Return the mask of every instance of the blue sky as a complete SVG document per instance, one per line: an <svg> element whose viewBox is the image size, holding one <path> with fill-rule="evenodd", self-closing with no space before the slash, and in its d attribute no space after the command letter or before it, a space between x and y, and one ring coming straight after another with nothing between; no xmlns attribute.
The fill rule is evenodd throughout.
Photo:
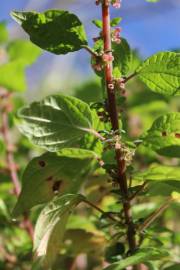
<svg viewBox="0 0 180 270"><path fill-rule="evenodd" d="M141 55L145 58L158 51L172 50L173 49L180 48L180 0L160 0L160 2L156 4L148 3L144 0L122 0L122 9L118 10L113 9L112 12L114 17L121 16L123 19L121 25L123 29L123 36L127 38L132 48L138 49ZM100 10L92 5L93 0L28 0L6 0L1 3L0 12L0 20L7 20L11 35L13 38L25 36L17 24L13 22L9 15L11 10L34 10L41 11L50 8L69 9L78 15L84 23L89 36L90 44L93 36L97 36L97 29L91 24L91 20L95 18L100 18ZM74 77L71 79L81 79L85 72L91 74L90 69L84 69L88 57L85 52L80 52L75 55L70 53L68 56L54 56L51 54L45 53L38 62L29 72L28 79L30 83L30 88L33 88L42 77L48 73L48 78L45 84L51 86L53 81L52 91L55 89L57 84L61 86L61 82L65 83L65 87L69 87L67 80L69 77L69 72L73 71ZM60 75L63 70L63 80ZM31 78L32 74L34 76L33 83ZM39 86L44 87L43 83ZM76 70L74 70L75 64L76 66Z"/></svg>
<svg viewBox="0 0 180 270"><path fill-rule="evenodd" d="M147 56L152 53L159 50L167 50L180 47L180 0L160 0L159 4L146 3L145 0L124 0L122 6L122 11L113 12L117 15L122 15L123 19L122 23L124 36L128 38L133 47L137 47L141 51L142 55ZM0 20L7 20L12 25L12 21L9 15L11 10L20 10L27 9L28 6L35 9L37 5L38 0L35 1L29 1L29 5L27 0L6 0L1 3L0 14ZM94 12L89 12L91 6L92 8L92 1L86 4L78 5L78 12L80 16L87 13L87 18L92 19ZM53 8L62 6L60 0L58 5L55 0L52 6L51 3L54 1L39 0L42 4L40 6L40 10L46 9L46 7ZM74 5L69 5L72 10ZM99 10L97 8L97 15Z"/></svg>

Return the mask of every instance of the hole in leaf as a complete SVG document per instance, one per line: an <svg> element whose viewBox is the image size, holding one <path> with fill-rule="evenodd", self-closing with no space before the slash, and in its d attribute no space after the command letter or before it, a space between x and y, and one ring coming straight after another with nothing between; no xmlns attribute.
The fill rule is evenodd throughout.
<svg viewBox="0 0 180 270"><path fill-rule="evenodd" d="M49 176L46 180L47 181L52 181L53 180L53 176Z"/></svg>
<svg viewBox="0 0 180 270"><path fill-rule="evenodd" d="M41 166L39 167L45 167L46 165L45 161L41 160L39 162L38 160L38 164Z"/></svg>
<svg viewBox="0 0 180 270"><path fill-rule="evenodd" d="M178 138L180 138L180 133L175 133L175 137Z"/></svg>
<svg viewBox="0 0 180 270"><path fill-rule="evenodd" d="M162 136L167 136L167 132L165 131L163 131L162 134Z"/></svg>
<svg viewBox="0 0 180 270"><path fill-rule="evenodd" d="M59 190L62 183L62 182L63 181L60 180L56 181L53 185L52 189L54 193L58 193Z"/></svg>

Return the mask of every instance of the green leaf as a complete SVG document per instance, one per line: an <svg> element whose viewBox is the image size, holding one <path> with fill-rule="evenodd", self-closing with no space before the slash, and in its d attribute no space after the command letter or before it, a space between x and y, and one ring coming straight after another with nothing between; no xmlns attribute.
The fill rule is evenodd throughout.
<svg viewBox="0 0 180 270"><path fill-rule="evenodd" d="M94 151L98 156L102 156L101 155L103 151L103 145L101 141L97 138L91 134L88 134L90 133L84 135L80 142L81 148L82 148ZM92 114L93 126L95 129L96 130L103 130L104 126L104 125L100 120L95 110L92 110Z"/></svg>
<svg viewBox="0 0 180 270"><path fill-rule="evenodd" d="M4 87L11 91L18 91L20 92L25 90L26 88L26 82L24 70L24 65L23 61L19 60L17 60L1 65L0 66L0 83L1 87Z"/></svg>
<svg viewBox="0 0 180 270"><path fill-rule="evenodd" d="M87 45L87 40L85 32L84 27L78 17L75 15L63 10L48 10L42 13L32 12L17 12L15 11L11 13L12 18L16 20L29 35L32 42L43 49L56 54L65 54L76 51L81 49L82 45Z"/></svg>
<svg viewBox="0 0 180 270"><path fill-rule="evenodd" d="M180 113L176 112L172 113L169 113L162 116L156 119L151 127L143 137L143 144L147 147L157 152L158 154L173 157L180 157Z"/></svg>
<svg viewBox="0 0 180 270"><path fill-rule="evenodd" d="M91 111L88 105L84 102L74 97L67 96L61 95L55 95L44 98L45 99L39 102L33 102L30 106L22 108L19 112L19 116L22 120L20 125L20 129L33 143L50 151L57 151L62 148L71 146L79 140L84 134L89 133L93 134L92 125L93 124Z"/></svg>
<svg viewBox="0 0 180 270"><path fill-rule="evenodd" d="M152 166L143 172L139 172L134 174L133 177L134 180L141 181L169 181L171 180L180 181L180 168L171 166L153 165Z"/></svg>
<svg viewBox="0 0 180 270"><path fill-rule="evenodd" d="M49 203L42 211L39 217L35 228L34 243L34 249L36 256L41 258L41 263L43 263L44 268L47 269L53 264L60 249L63 239L67 222L71 212L78 204L84 200L84 196L77 194L67 194L60 197L55 197L54 200Z"/></svg>
<svg viewBox="0 0 180 270"><path fill-rule="evenodd" d="M146 193L147 196L159 196L163 197L172 196L170 195L174 192L179 192L180 194L180 181L171 180L167 180L165 181L151 181L148 186L148 191Z"/></svg>
<svg viewBox="0 0 180 270"><path fill-rule="evenodd" d="M121 38L121 42L118 44L113 42L112 46L114 59L113 63L114 71L115 74L117 78L120 78L122 74L123 75L127 75L130 69L130 65L132 60L132 55L131 50L127 41L123 38Z"/></svg>
<svg viewBox="0 0 180 270"><path fill-rule="evenodd" d="M7 42L8 38L8 32L6 27L6 23L2 22L0 22L0 44L2 44L6 42Z"/></svg>
<svg viewBox="0 0 180 270"><path fill-rule="evenodd" d="M154 3L159 2L159 0L146 0L146 2Z"/></svg>
<svg viewBox="0 0 180 270"><path fill-rule="evenodd" d="M10 219L10 215L8 210L7 205L6 205L4 200L0 198L0 217L4 219L2 220L6 219L9 220Z"/></svg>
<svg viewBox="0 0 180 270"><path fill-rule="evenodd" d="M164 257L168 256L168 252L162 249L161 250L154 248L150 248L143 248L138 251L133 255L122 260L118 263L114 263L104 269L107 270L120 270L132 265L137 265L135 264L143 263L149 260L158 260Z"/></svg>
<svg viewBox="0 0 180 270"><path fill-rule="evenodd" d="M138 76L152 91L168 96L180 95L180 55L179 53L171 52L160 52L152 56L143 62L141 66L135 71L138 75Z"/></svg>
<svg viewBox="0 0 180 270"><path fill-rule="evenodd" d="M111 27L115 27L116 26L121 22L122 18L120 17L115 17L117 18L113 18L110 23Z"/></svg>
<svg viewBox="0 0 180 270"><path fill-rule="evenodd" d="M97 27L101 29L102 29L103 25L101 20L92 20L92 23Z"/></svg>
<svg viewBox="0 0 180 270"><path fill-rule="evenodd" d="M180 268L180 263L176 263L178 264L175 264L164 269L165 270L179 270Z"/></svg>
<svg viewBox="0 0 180 270"><path fill-rule="evenodd" d="M17 40L10 42L7 48L7 51L9 55L9 60L12 61L21 59L25 65L29 65L33 64L40 55L41 54L41 50L30 42L25 40Z"/></svg>
<svg viewBox="0 0 180 270"><path fill-rule="evenodd" d="M149 261L150 262L146 262L145 264L148 268L148 270L159 270L159 269L154 263Z"/></svg>
<svg viewBox="0 0 180 270"><path fill-rule="evenodd" d="M170 196L173 191L175 191L179 192L180 190L180 168L171 166L153 165L151 167L143 172L136 173L133 175L133 179L137 181L149 181L148 190L145 195L154 196Z"/></svg>
<svg viewBox="0 0 180 270"><path fill-rule="evenodd" d="M56 193L74 192L78 191L84 179L96 165L96 153L87 150L70 148L61 150L57 155L53 153L46 153L40 156L35 158L30 162L26 168L22 177L22 190L18 199L18 201L13 211L13 216L17 216L37 205L43 203L50 201Z"/></svg>
<svg viewBox="0 0 180 270"><path fill-rule="evenodd" d="M6 150L6 146L4 140L3 142L2 138L0 138L0 151L2 156L4 154Z"/></svg>

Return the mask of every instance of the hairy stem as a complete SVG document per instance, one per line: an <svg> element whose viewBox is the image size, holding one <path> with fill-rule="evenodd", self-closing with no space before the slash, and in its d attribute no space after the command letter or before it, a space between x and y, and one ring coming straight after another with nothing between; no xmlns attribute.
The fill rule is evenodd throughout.
<svg viewBox="0 0 180 270"><path fill-rule="evenodd" d="M87 200L83 201L90 206L95 209L102 214L105 215L110 219L116 222L118 222L118 219L117 221L115 217L114 219L114 216L109 213L105 212L100 208L91 202Z"/></svg>
<svg viewBox="0 0 180 270"><path fill-rule="evenodd" d="M3 102L3 105L1 109L2 113L2 124L1 131L6 147L6 160L8 169L12 182L14 186L14 194L18 197L20 193L21 188L20 183L17 172L17 166L14 160L14 146L11 142L11 140L9 130L8 116L9 110L10 105L8 91L7 94L2 96L1 94L0 96L2 99L3 100L7 99L6 102ZM27 214L24 214L24 216L22 224L23 228L26 230L32 240L33 238L33 226L28 218Z"/></svg>
<svg viewBox="0 0 180 270"><path fill-rule="evenodd" d="M117 162L118 176L118 182L122 193L124 198L123 206L126 225L127 227L127 236L129 247L130 252L133 253L136 248L136 244L134 226L132 219L131 212L131 205L128 199L128 190L126 174L126 166L125 161L122 157L121 146L115 148L115 154ZM116 103L115 89L112 87L113 83L113 66L111 61L105 67L105 78L107 91L108 101L108 109L113 130L115 131L119 129L119 125L117 108ZM103 32L104 48L104 52L110 56L112 56L111 33L110 22L110 18L109 1L105 0L102 5Z"/></svg>

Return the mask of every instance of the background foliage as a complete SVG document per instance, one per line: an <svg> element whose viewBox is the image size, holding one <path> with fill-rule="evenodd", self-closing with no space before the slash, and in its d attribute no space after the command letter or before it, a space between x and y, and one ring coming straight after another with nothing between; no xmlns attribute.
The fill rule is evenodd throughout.
<svg viewBox="0 0 180 270"><path fill-rule="evenodd" d="M16 115L17 111L25 102L23 94L17 92L26 90L26 80L25 71L27 66L32 64L42 52L28 41L20 40L9 41L5 25L1 23L0 28L1 55L0 60L0 82L2 93L0 107L8 109L8 121L11 144L19 178L23 180L23 176L29 172L24 170L27 163L35 156L43 153L30 143L25 137L20 135L16 128L17 122ZM61 263L61 270L70 269L76 259L82 269L102 269L104 253L108 262L113 263L116 259L124 256L125 250L120 238L118 248L115 244L116 238L108 239L109 224L102 217L99 223L100 214L81 203L69 219L62 246L56 264ZM13 185L10 178L6 160L7 156L7 146L1 137L0 142L1 155L0 160L0 214L1 218L0 227L0 269L29 270L32 266L32 242L28 234L23 228L24 224L22 220L13 220L11 214L16 201ZM162 204L174 189L180 193L180 185L178 179L178 171L173 171L171 180L166 178L166 170L164 178L159 177L156 170L157 179L152 178L158 164L164 164L168 167L179 165L173 150L162 156L142 145L138 150L135 157L135 171L144 170L151 165L150 169L145 174L137 173L135 180L137 185L144 179L149 179L151 187L150 193L143 197L139 197L136 204L133 208L133 216L139 225L144 219ZM145 131L149 130L154 120L162 115L179 110L179 98L164 96L147 90L147 86L138 79L136 78L128 84L127 101L124 105L128 112L124 117L124 123L128 123L127 131L130 139L135 140ZM174 203L166 211L162 217L156 220L156 223L144 232L147 236L145 246L154 244L158 249L165 248L170 250L170 255L152 266L149 261L149 269L160 269L173 270L178 269L180 252L179 250L180 240L178 208L178 204ZM112 186L106 182L108 177L104 170L96 172L91 151L84 153L90 166L82 175L86 175L82 190L88 199L95 202L106 211L116 211L116 194L110 193ZM89 103L102 101L102 96L100 83L98 79L93 78L71 89L73 95ZM33 223L36 219L42 207L40 205L30 216ZM79 154L79 159L76 163L73 170L73 177L81 161L82 153L75 153L76 158ZM66 167L66 155L62 153L60 163ZM140 63L143 59L134 51L136 63ZM4 96L3 87L10 89L12 94ZM81 172L78 169L77 177L80 186L82 179ZM80 202L83 198L74 198L72 207ZM34 196L40 197L36 190L32 190ZM60 177L66 177L68 173L64 171ZM73 153L71 153L72 167L74 163ZM149 132L150 141L155 136ZM145 254L154 251L144 250ZM56 171L57 181L60 175ZM112 158L110 154L105 159ZM82 265L88 262L88 267ZM38 269L35 264L32 269ZM97 186L97 177L100 184ZM56 158L50 156L46 159ZM86 139L91 143L91 138ZM127 266L123 265L119 270ZM158 174L162 176L162 171ZM177 150L177 144L174 149ZM96 145L99 150L100 146ZM64 190L68 187L64 186Z"/></svg>

